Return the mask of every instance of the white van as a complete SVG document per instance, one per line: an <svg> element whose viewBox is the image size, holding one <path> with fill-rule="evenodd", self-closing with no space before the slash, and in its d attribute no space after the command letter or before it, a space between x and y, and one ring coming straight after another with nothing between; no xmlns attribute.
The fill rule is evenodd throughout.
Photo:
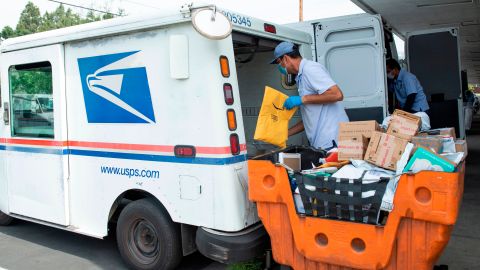
<svg viewBox="0 0 480 270"><path fill-rule="evenodd" d="M268 245L268 236L258 218L255 205L248 200L247 159L267 151L270 146L254 141L253 136L266 84L289 95L298 95L292 76L283 76L271 62L276 44L286 40L297 44L303 57L319 61L328 68L344 93L344 104L351 120L375 119L380 121L388 114L385 66L385 35L380 17L368 15L355 16L336 21L300 23L289 27L272 24L227 10L220 11L233 23L233 32L225 38L210 36L192 22L192 15L200 10L210 12L206 16L219 16L215 6L185 6L165 10L155 16L126 17L61 29L7 40L0 46L1 102L4 120L0 122L0 224L7 225L14 217L100 238L107 236L112 229L116 229L118 247L125 262L134 269L171 269L176 267L182 256L198 250L207 257L227 263L245 260L261 254ZM305 145L309 142L303 134L289 139L288 144ZM295 123L301 117L297 113L291 122Z"/></svg>
<svg viewBox="0 0 480 270"><path fill-rule="evenodd" d="M344 105L351 121L374 119L381 122L387 114L393 112L395 95L388 90L385 68L385 59L390 58L399 59L394 42L392 30L382 19L380 15L361 14L322 19L291 24L289 26L296 29L310 33L313 39L312 48L314 59L325 66L329 71L344 93ZM413 73L419 80L423 88L430 107L429 112L431 128L455 127L457 136L461 138L465 138L465 133L460 55L460 34L458 28L453 27L435 29L421 30L407 33L405 43L406 62L404 68Z"/></svg>
<svg viewBox="0 0 480 270"><path fill-rule="evenodd" d="M383 24L380 16L376 15L360 14L290 24L289 26L311 34L313 40L312 47L313 59L325 66L344 94L343 102L350 121L356 121L368 119L380 122L388 115L388 95L385 63L387 55L387 49L391 47L385 42Z"/></svg>

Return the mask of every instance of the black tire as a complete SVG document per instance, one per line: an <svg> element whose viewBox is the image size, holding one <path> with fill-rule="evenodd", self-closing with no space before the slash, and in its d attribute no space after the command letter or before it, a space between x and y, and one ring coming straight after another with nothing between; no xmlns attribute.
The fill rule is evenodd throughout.
<svg viewBox="0 0 480 270"><path fill-rule="evenodd" d="M121 255L126 264L133 269L146 270L151 270L155 269L164 270L175 269L182 259L181 238L179 225L173 222L168 213L163 206L153 199L146 198L129 203L121 213L118 220L116 232L117 242L118 248Z"/></svg>
<svg viewBox="0 0 480 270"><path fill-rule="evenodd" d="M13 220L13 218L0 211L0 226L6 226L10 225L10 224Z"/></svg>

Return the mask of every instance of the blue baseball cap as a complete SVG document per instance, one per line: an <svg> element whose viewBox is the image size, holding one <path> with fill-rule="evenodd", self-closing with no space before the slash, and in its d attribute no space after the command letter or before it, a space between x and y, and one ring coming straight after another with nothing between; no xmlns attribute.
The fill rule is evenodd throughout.
<svg viewBox="0 0 480 270"><path fill-rule="evenodd" d="M279 58L286 54L290 53L294 51L294 45L292 42L284 41L277 45L274 51L274 59L269 63L272 64L276 64L278 58Z"/></svg>

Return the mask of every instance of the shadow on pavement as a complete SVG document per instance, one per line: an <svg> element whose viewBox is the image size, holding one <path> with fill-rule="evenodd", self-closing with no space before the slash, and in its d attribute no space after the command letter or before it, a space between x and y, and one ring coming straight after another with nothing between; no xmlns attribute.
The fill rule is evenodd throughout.
<svg viewBox="0 0 480 270"><path fill-rule="evenodd" d="M10 226L0 227L0 233L12 237L7 243L2 239L5 244L6 248L18 249L15 254L19 252L24 253L17 258L12 258L13 254L9 256L10 261L10 265L2 265L0 267L6 267L11 270L20 269L25 269L29 264L24 262L30 259L35 260L34 256L42 257L40 264L36 264L36 269L55 269L48 263L55 259L55 266L60 267L65 266L64 269L117 269L115 270L127 269L122 260L117 250L116 242L114 236L109 236L104 240L94 238L33 223L20 220L15 220ZM188 256L184 257L178 269L184 270L205 269L211 270L218 269L226 269L225 265L214 262L196 252ZM3 264L7 262L6 258L1 259ZM28 258L24 257L29 254L34 254ZM67 254L72 256L66 256L62 254ZM57 259L61 257L61 262Z"/></svg>

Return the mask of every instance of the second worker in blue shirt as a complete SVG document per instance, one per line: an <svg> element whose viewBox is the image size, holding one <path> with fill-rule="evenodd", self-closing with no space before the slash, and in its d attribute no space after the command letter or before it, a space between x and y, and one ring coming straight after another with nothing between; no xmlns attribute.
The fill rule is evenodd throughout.
<svg viewBox="0 0 480 270"><path fill-rule="evenodd" d="M424 112L428 114L429 107L426 96L421 85L416 76L409 72L401 68L398 62L394 59L388 59L386 63L387 77L392 81L389 85L389 90L394 91L399 107L403 110L412 113L420 112Z"/></svg>

